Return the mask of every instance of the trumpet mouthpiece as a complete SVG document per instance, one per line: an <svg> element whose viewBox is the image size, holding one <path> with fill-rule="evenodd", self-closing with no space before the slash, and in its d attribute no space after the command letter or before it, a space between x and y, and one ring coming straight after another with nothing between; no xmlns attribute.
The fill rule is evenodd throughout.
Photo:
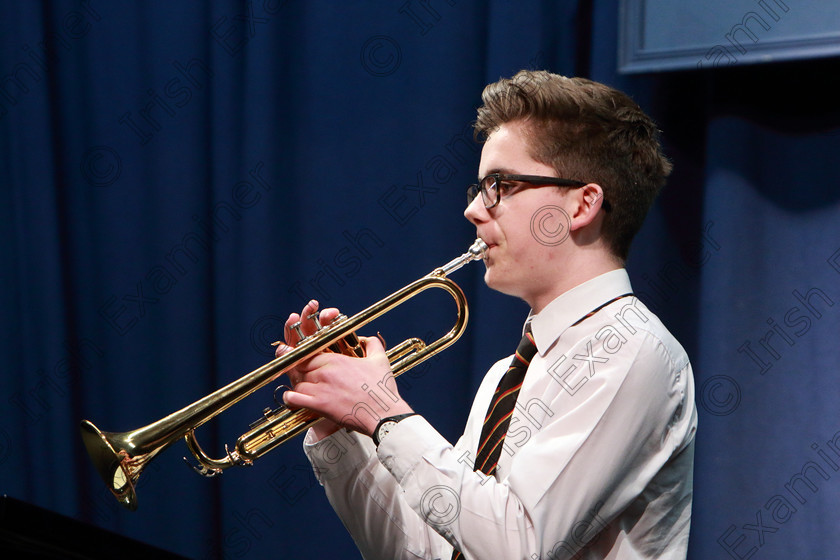
<svg viewBox="0 0 840 560"><path fill-rule="evenodd" d="M469 253L473 255L478 259L483 259L484 255L488 248L487 244L480 238L477 238L473 245L469 249Z"/></svg>
<svg viewBox="0 0 840 560"><path fill-rule="evenodd" d="M461 268L466 264L475 260L483 259L485 251L487 250L487 245L482 239L478 238L470 247L467 252L437 270L445 276Z"/></svg>

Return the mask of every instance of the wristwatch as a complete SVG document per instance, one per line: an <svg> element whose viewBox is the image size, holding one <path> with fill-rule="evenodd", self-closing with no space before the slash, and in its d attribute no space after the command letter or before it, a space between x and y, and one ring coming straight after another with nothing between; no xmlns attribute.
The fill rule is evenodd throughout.
<svg viewBox="0 0 840 560"><path fill-rule="evenodd" d="M372 438L377 448L381 441L397 424L399 422L404 419L419 414L412 411L412 413L401 414L381 419L374 431L372 435Z"/></svg>

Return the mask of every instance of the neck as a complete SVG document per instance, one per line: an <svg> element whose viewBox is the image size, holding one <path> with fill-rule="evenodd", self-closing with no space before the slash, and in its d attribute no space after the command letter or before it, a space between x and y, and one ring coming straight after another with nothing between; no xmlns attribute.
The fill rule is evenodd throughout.
<svg viewBox="0 0 840 560"><path fill-rule="evenodd" d="M523 298L531 307L533 314L537 314L546 306L557 297L581 284L610 271L623 268L624 264L622 260L608 252L595 250L590 251L582 250L568 256L556 270L556 280L546 289Z"/></svg>

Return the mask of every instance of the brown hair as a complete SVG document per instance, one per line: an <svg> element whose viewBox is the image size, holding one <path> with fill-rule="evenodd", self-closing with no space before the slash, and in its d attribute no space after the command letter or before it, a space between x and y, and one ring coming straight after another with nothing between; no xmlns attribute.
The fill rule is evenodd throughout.
<svg viewBox="0 0 840 560"><path fill-rule="evenodd" d="M570 78L547 72L522 70L510 79L504 79L486 86L474 128L476 137L482 141L503 124L519 120L524 121L529 134L531 156L541 163L552 166L560 177L599 184L610 207L604 218L602 233L612 252L620 258L626 260L631 241L640 228L649 209L673 167L662 152L657 126L626 94L602 84L582 78Z"/></svg>

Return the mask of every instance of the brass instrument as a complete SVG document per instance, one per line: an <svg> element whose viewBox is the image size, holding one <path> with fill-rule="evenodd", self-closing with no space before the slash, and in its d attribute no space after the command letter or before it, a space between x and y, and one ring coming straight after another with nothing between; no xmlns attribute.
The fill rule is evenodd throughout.
<svg viewBox="0 0 840 560"><path fill-rule="evenodd" d="M452 296L458 308L456 322L446 334L428 345L418 338L409 338L388 351L388 359L395 377L453 344L465 330L468 317L468 307L463 292L447 275L472 261L482 259L488 246L478 238L466 253L349 318L341 315L329 325L321 327L316 321L317 332L301 340L294 349L197 401L149 425L132 431L119 433L101 431L90 421L84 420L81 424L82 439L98 472L117 500L130 510L137 509L135 485L145 465L159 453L182 437L200 466L193 468L202 475L213 476L232 466L249 465L257 458L304 431L321 419L314 412L304 409L292 411L283 406L265 412L237 441L233 450L226 449L226 455L218 460L207 456L196 440L194 430L303 361L322 351L338 351L352 355L363 355L355 331L428 288L441 288Z"/></svg>

